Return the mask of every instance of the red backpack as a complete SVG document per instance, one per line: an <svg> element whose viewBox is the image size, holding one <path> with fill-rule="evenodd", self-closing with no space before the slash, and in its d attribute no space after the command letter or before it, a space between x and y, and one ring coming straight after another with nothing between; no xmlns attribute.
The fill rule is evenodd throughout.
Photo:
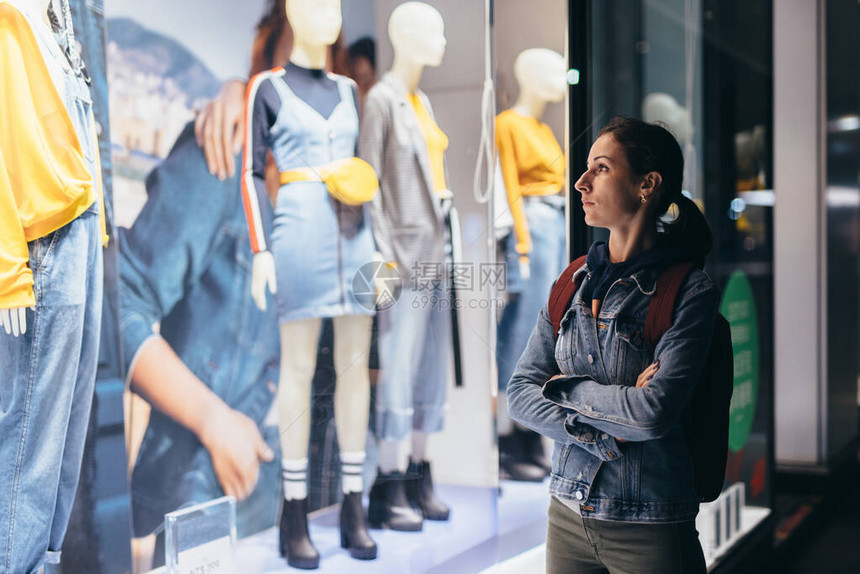
<svg viewBox="0 0 860 574"><path fill-rule="evenodd" d="M714 501L721 493L725 474L728 451L729 410L733 388L733 354L729 324L722 314L718 314L710 349L702 374L695 388L691 402L681 415L694 470L694 486L702 502ZM644 339L652 355L661 337L672 325L674 307L681 284L695 265L690 262L681 262L663 269L658 277L655 292L649 303L644 329ZM552 288L548 305L554 336L557 340L562 319L580 284L573 281L574 274L585 264L586 256L582 256L569 265L562 273Z"/></svg>

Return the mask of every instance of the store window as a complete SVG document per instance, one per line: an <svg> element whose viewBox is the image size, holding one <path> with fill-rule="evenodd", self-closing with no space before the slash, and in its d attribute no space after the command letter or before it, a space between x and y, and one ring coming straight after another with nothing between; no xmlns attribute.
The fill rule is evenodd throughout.
<svg viewBox="0 0 860 574"><path fill-rule="evenodd" d="M488 369L492 363L490 317L501 306L486 296L490 282L505 282L487 248L487 203L471 191L480 140L486 13L483 3L435 2L431 5L380 0L273 1L114 3L107 5L107 38L117 218L121 231L122 339L130 384L126 422L129 449L135 572L145 572L165 561L164 515L230 494L237 498L238 561L249 570L320 566L321 571L345 571L358 559L377 559L377 571L402 572L419 563L426 569L452 559L496 534L497 475ZM222 139L224 117L243 121L226 127L226 144L201 152L197 140Z"/></svg>
<svg viewBox="0 0 860 574"><path fill-rule="evenodd" d="M731 324L734 356L734 380L725 489L719 501L702 506L696 523L709 566L714 567L750 532L759 532L772 507L773 445L773 266L772 115L772 85L771 6L769 2L731 3L690 0L622 0L606 2L573 2L581 16L586 16L588 25L579 25L578 33L587 35L587 84L575 98L587 98L589 111L585 119L571 118L575 136L590 139L616 113L664 124L680 142L685 155L684 191L706 214L714 236L714 247L704 269L723 291L720 310ZM584 165L585 156L576 150L571 157L574 166ZM588 240L606 239L602 230L595 230ZM573 215L571 233L576 237L578 220ZM573 250L578 255L589 243L585 240Z"/></svg>

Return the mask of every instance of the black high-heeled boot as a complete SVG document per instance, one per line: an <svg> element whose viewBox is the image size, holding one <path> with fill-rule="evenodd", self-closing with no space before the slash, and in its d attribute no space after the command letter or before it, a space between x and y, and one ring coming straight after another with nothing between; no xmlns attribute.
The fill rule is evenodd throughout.
<svg viewBox="0 0 860 574"><path fill-rule="evenodd" d="M301 569L315 569L319 567L320 556L309 537L307 518L307 498L292 500L284 500L280 522L279 548L281 556L285 557L290 566Z"/></svg>
<svg viewBox="0 0 860 574"><path fill-rule="evenodd" d="M341 507L340 518L340 525L341 547L347 549L352 557L361 560L371 560L377 558L377 546L370 536L367 527L367 523L362 505L360 492L352 492L344 495Z"/></svg>
<svg viewBox="0 0 860 574"><path fill-rule="evenodd" d="M525 457L519 435L512 433L499 436L499 464L500 478L507 480L534 482L542 482L546 475L544 469L528 461Z"/></svg>
<svg viewBox="0 0 860 574"><path fill-rule="evenodd" d="M423 517L409 503L405 491L405 476L400 472L384 473L379 471L369 496L368 520L371 528L387 528L398 531L420 531L423 527Z"/></svg>
<svg viewBox="0 0 860 574"><path fill-rule="evenodd" d="M406 474L407 478L406 491L407 498L411 504L420 509L425 519L437 521L444 521L449 519L450 509L436 497L433 486L430 464L427 460L417 464L411 460Z"/></svg>

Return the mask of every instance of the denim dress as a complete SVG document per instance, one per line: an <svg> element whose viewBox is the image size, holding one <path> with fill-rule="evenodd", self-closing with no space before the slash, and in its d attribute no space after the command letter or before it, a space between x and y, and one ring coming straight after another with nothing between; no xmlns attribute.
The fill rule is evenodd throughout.
<svg viewBox="0 0 860 574"><path fill-rule="evenodd" d="M345 206L331 197L324 182L302 181L281 185L275 208L271 245L276 267L278 316L281 323L300 319L332 317L353 314L373 314L373 309L361 305L352 292L353 279L361 266L372 261L375 250L367 206L358 207L357 222L347 227L341 224L345 211L357 209ZM355 156L358 133L358 113L354 102L350 80L342 76L330 75L338 84L341 100L327 119L295 94L283 80L275 78L272 82L282 103L275 122L270 131L269 145L280 171L322 166L336 160Z"/></svg>

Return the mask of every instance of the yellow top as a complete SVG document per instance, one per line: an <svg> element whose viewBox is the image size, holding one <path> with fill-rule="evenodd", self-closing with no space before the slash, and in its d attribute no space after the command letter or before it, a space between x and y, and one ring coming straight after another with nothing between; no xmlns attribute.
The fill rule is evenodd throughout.
<svg viewBox="0 0 860 574"><path fill-rule="evenodd" d="M535 118L521 114L509 108L496 117L496 142L501 170L513 219L517 253L526 261L531 248L531 240L522 200L522 196L546 196L558 193L564 186L566 161L563 152L550 127Z"/></svg>
<svg viewBox="0 0 860 574"><path fill-rule="evenodd" d="M35 305L32 272L29 267L28 242L44 236L64 226L82 214L101 194L101 190L87 168L75 128L54 85L32 30L24 15L6 2L0 2L0 128L0 308L14 308Z"/></svg>
<svg viewBox="0 0 860 574"><path fill-rule="evenodd" d="M418 119L427 147L432 174L434 190L440 197L448 188L445 180L444 159L444 154L448 147L448 139L446 135L438 126L427 110L417 94L409 94L409 99Z"/></svg>

